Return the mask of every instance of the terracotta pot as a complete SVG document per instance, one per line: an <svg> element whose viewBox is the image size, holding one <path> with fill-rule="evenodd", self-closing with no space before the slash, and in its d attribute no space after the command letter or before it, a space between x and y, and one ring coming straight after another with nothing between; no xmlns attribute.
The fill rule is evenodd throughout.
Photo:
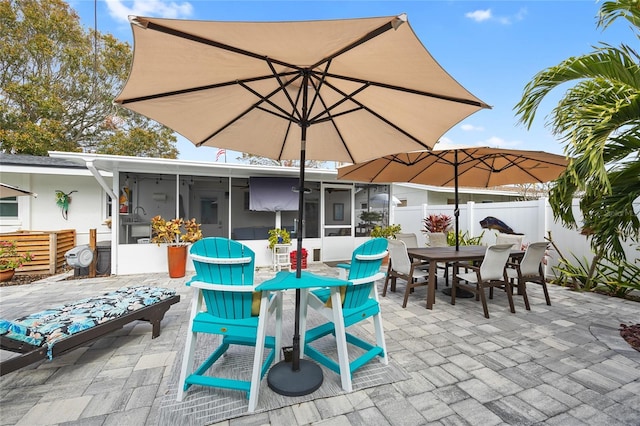
<svg viewBox="0 0 640 426"><path fill-rule="evenodd" d="M172 278L179 278L184 277L186 272L187 252L187 245L181 246L168 246L168 262L169 276Z"/></svg>
<svg viewBox="0 0 640 426"><path fill-rule="evenodd" d="M13 277L15 273L15 269L7 269L5 270L1 270L0 273L0 282L3 282L10 281Z"/></svg>

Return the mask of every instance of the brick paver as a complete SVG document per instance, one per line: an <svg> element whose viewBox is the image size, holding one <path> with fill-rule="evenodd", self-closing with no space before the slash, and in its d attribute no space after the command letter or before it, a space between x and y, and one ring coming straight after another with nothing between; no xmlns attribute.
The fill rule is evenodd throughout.
<svg viewBox="0 0 640 426"><path fill-rule="evenodd" d="M576 293L564 288L550 286L552 305L546 306L539 286L528 286L532 311L526 311L520 298L515 299L517 314L509 313L505 294L498 290L489 302L490 319L484 318L480 304L472 299L458 299L454 307L439 290L433 310L425 310L426 288L418 288L410 295L407 309L401 309L404 288L400 281L397 293L389 293L381 302L390 361L406 370L408 380L235 418L220 425L287 424L348 425L497 425L505 424L592 425L623 425L640 424L640 352L630 350L617 331L618 324L640 322L640 303L593 294ZM163 274L154 274L36 283L25 286L0 288L0 317L9 318L72 299L108 291L124 285L147 284L177 289L183 300L171 308L163 320L161 337L151 340L148 324L132 324L87 346L51 361L40 362L0 378L0 425L158 425L159 400L166 391L168 378L184 341L190 298L183 279L171 279ZM310 269L319 272L328 271L323 264L310 264ZM257 274L263 279L274 272L260 269Z"/></svg>

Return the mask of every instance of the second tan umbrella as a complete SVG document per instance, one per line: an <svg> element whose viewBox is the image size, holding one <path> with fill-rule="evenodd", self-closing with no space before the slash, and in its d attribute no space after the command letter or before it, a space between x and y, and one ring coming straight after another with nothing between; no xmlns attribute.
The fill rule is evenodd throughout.
<svg viewBox="0 0 640 426"><path fill-rule="evenodd" d="M542 183L554 180L566 169L569 159L560 155L539 151L516 150L484 147L467 148L413 152L390 155L361 163L338 168L338 179L366 182L388 183L403 182L439 186L455 187L455 223L456 249L459 249L458 232L459 225L458 190L459 186L470 187L492 187L510 184L535 183Z"/></svg>

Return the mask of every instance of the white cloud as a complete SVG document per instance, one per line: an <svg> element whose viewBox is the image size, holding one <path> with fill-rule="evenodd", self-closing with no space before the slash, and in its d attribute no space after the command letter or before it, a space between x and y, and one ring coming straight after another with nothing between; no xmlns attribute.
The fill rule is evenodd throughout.
<svg viewBox="0 0 640 426"><path fill-rule="evenodd" d="M515 18L518 21L523 20L527 14L527 10L526 8L522 8L516 13Z"/></svg>
<svg viewBox="0 0 640 426"><path fill-rule="evenodd" d="M484 131L484 128L480 126L476 126L469 124L462 124L461 127L462 130L467 131Z"/></svg>
<svg viewBox="0 0 640 426"><path fill-rule="evenodd" d="M110 16L117 21L128 22L128 16L131 15L161 17L159 18L185 18L190 16L193 12L193 8L191 4L187 2L178 3L176 2L167 2L160 0L105 0Z"/></svg>
<svg viewBox="0 0 640 426"><path fill-rule="evenodd" d="M488 20L492 18L491 9L486 9L488 10L478 10L471 12L465 13L465 17L472 19L477 22L480 22Z"/></svg>
<svg viewBox="0 0 640 426"><path fill-rule="evenodd" d="M519 21L523 20L527 13L527 8L521 8L512 16L494 16L490 9L484 10L478 10L471 12L466 13L465 17L469 18L477 22L492 21L497 22L504 25L509 25L515 21Z"/></svg>

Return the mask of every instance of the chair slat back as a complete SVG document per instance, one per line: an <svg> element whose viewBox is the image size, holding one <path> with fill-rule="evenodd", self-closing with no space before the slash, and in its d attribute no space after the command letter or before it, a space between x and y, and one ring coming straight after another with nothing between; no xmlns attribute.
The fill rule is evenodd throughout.
<svg viewBox="0 0 640 426"><path fill-rule="evenodd" d="M500 280L504 279L504 269L508 260L512 248L512 244L503 244L499 245L497 244L488 247L484 258L480 268L480 274L483 281L492 280Z"/></svg>
<svg viewBox="0 0 640 426"><path fill-rule="evenodd" d="M411 263L408 255L407 248L404 242L399 240L389 240L388 243L391 263L391 267L393 270L406 275L409 275L411 271Z"/></svg>
<svg viewBox="0 0 640 426"><path fill-rule="evenodd" d="M348 279L358 279L373 276L379 273L384 255L386 253L389 241L384 238L374 238L364 243L355 249L352 256ZM351 308L359 306L366 302L369 298L371 293L371 287L376 281L372 281L369 285L358 284L360 285L347 286L344 299L343 308Z"/></svg>
<svg viewBox="0 0 640 426"><path fill-rule="evenodd" d="M397 233L396 235L396 239L405 242L407 248L417 248L418 246L417 237L415 233Z"/></svg>
<svg viewBox="0 0 640 426"><path fill-rule="evenodd" d="M498 245L507 244L511 244L515 250L519 250L521 249L524 236L523 235L498 233L496 236L496 244Z"/></svg>
<svg viewBox="0 0 640 426"><path fill-rule="evenodd" d="M520 264L520 270L523 276L539 275L539 270L540 264L545 254L548 244L547 242L537 242L529 244L526 250L523 258Z"/></svg>
<svg viewBox="0 0 640 426"><path fill-rule="evenodd" d="M190 254L194 263L196 275L192 280L212 284L218 284L228 286L228 291L201 289L208 312L217 317L232 319L246 318L250 317L253 297L252 292L232 290L234 286L241 286L252 285L254 281L255 253L248 247L236 241L218 237L209 237L200 240L193 244L190 250Z"/></svg>

